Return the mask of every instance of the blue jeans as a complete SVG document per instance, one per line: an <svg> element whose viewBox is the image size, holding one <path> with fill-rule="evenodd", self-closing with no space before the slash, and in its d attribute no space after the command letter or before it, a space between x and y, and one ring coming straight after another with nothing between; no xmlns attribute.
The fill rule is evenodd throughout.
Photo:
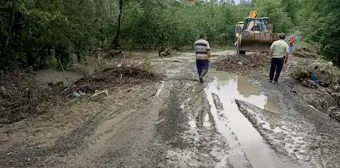
<svg viewBox="0 0 340 168"><path fill-rule="evenodd" d="M292 54L293 53L294 45L293 44L289 44L289 53Z"/></svg>
<svg viewBox="0 0 340 168"><path fill-rule="evenodd" d="M199 76L202 74L203 70L204 70L208 71L209 65L209 61L207 60L196 60L196 65Z"/></svg>

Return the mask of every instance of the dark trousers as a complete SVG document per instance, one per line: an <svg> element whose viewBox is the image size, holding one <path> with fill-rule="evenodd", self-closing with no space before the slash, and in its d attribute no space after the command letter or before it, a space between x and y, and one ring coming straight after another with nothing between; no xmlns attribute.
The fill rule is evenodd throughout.
<svg viewBox="0 0 340 168"><path fill-rule="evenodd" d="M269 76L271 81L273 80L277 82L281 73L281 72L283 68L284 62L284 58L272 58L270 70L270 72ZM275 73L275 78L274 76Z"/></svg>
<svg viewBox="0 0 340 168"><path fill-rule="evenodd" d="M202 73L204 70L206 74L207 73L209 66L209 61L207 60L196 60L196 61L197 70L199 75L200 77Z"/></svg>

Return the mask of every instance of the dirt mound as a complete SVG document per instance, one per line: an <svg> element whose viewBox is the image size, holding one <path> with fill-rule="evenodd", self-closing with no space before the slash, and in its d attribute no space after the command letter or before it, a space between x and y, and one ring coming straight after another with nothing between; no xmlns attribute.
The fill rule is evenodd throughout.
<svg viewBox="0 0 340 168"><path fill-rule="evenodd" d="M0 124L7 124L15 122L27 117L42 114L52 106L60 103L72 95L73 91L78 91L80 90L86 93L92 93L98 90L114 86L149 81L160 79L160 76L143 68L133 67L114 67L112 68L108 68L76 81L72 86L66 86L61 82L54 84L50 83L42 85L37 82L34 77L35 76L34 72L25 72L23 71L4 74L0 74Z"/></svg>
<svg viewBox="0 0 340 168"><path fill-rule="evenodd" d="M46 102L53 100L56 100L59 94L64 88L62 83L55 85L39 85L34 79L34 73L30 72L25 72L16 72L4 74L0 75L1 80L0 81L0 117L1 121L0 124L6 124L17 121L28 116L42 113L47 109L43 104Z"/></svg>
<svg viewBox="0 0 340 168"><path fill-rule="evenodd" d="M219 61L213 65L213 67L220 71L240 72L246 72L250 70L257 70L267 68L269 65L270 60L268 56L268 54L262 53L254 53L256 54L248 55L228 55L226 58Z"/></svg>
<svg viewBox="0 0 340 168"><path fill-rule="evenodd" d="M324 112L328 111L329 116L334 119L338 120L340 122L340 89L340 73L339 69L331 64L331 63L320 60L316 60L312 61L305 61L297 63L292 69L291 76L303 85L296 91L302 96L302 98L306 101L313 106L319 110ZM327 109L329 108L334 108L337 110L334 112L329 112ZM312 74L316 79L316 83L312 78ZM307 87L309 88L302 88L302 86Z"/></svg>
<svg viewBox="0 0 340 168"><path fill-rule="evenodd" d="M119 85L127 83L137 83L143 81L150 81L157 80L161 78L161 76L148 70L142 68L136 67L112 67L114 68L109 68L105 69L102 71L86 77L79 80L75 82L72 90L80 90L86 93L94 93L96 89L97 90L104 89L102 88L107 88L113 85Z"/></svg>
<svg viewBox="0 0 340 168"><path fill-rule="evenodd" d="M290 87L292 92L297 93L302 99L315 108L325 113L327 113L329 107L337 106L337 103L333 96L325 89L320 87L321 88L315 88L307 87L306 88L304 84L301 85L297 82L295 81L288 84Z"/></svg>
<svg viewBox="0 0 340 168"><path fill-rule="evenodd" d="M318 56L318 52L317 48L312 46L307 46L309 47L305 47L297 48L293 53L294 56L304 58L317 58Z"/></svg>
<svg viewBox="0 0 340 168"><path fill-rule="evenodd" d="M333 87L339 85L340 79L340 73L339 69L331 64L331 63L320 60L316 60L312 61L305 61L299 62L295 65L294 66L291 75L296 79L301 82L306 81L310 81L312 78L312 74L315 76L318 81L319 84L324 87ZM309 83L311 82L306 82Z"/></svg>

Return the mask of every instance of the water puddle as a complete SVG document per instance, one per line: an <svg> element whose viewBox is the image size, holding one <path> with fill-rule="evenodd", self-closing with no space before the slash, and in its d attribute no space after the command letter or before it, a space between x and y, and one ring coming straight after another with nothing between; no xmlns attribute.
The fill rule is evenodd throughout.
<svg viewBox="0 0 340 168"><path fill-rule="evenodd" d="M225 72L215 71L216 70L212 70L208 73L210 77L214 77L217 79L208 85L210 86L207 88L210 90L214 88L216 88L217 92L221 93L222 94L218 96L221 98L221 95L226 100L234 101L235 99L242 100L246 102L250 103L262 109L275 113L279 113L277 106L272 102L256 88L251 84L249 83L247 78L244 76L238 76L238 75Z"/></svg>
<svg viewBox="0 0 340 168"><path fill-rule="evenodd" d="M205 90L208 99L211 106L211 112L215 121L217 130L221 133L228 139L230 130L235 134L253 168L295 167L286 163L278 158L276 154L265 142L262 137L244 115L239 110L235 101L235 99L241 100L249 103L273 113L279 113L278 108L263 94L249 83L246 77L236 75L212 70L208 73L210 77L215 77L215 80L208 84L207 88Z"/></svg>

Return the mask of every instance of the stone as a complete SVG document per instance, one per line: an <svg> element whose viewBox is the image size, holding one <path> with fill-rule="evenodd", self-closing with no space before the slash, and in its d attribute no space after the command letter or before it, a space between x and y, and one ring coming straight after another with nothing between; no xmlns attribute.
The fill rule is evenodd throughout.
<svg viewBox="0 0 340 168"><path fill-rule="evenodd" d="M329 116L333 119L339 122L340 122L340 111L333 111L329 113Z"/></svg>

